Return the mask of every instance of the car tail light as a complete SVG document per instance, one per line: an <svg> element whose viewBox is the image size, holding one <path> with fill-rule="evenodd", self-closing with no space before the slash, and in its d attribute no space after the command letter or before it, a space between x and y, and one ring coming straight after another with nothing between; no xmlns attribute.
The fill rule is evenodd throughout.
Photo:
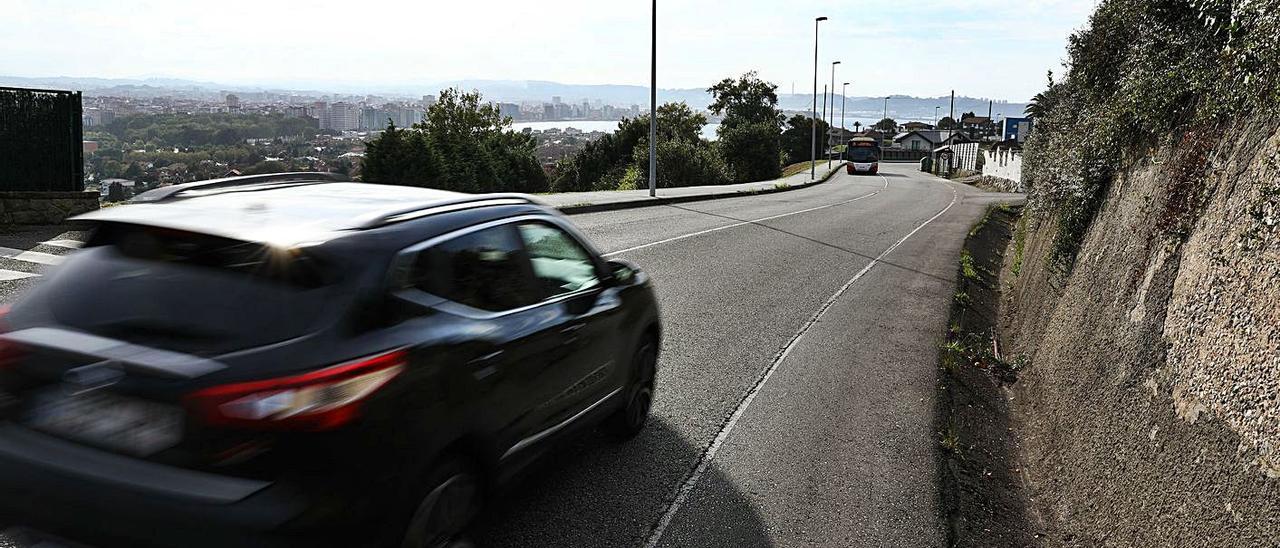
<svg viewBox="0 0 1280 548"><path fill-rule="evenodd" d="M187 396L185 400L188 408L207 425L253 429L318 431L334 429L349 423L359 416L360 404L403 371L407 362L407 351L395 350L304 374L273 379L216 386L200 390Z"/></svg>

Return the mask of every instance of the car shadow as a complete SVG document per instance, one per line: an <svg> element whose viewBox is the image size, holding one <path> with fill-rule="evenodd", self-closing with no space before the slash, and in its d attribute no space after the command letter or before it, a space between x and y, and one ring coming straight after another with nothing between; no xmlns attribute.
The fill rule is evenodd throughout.
<svg viewBox="0 0 1280 548"><path fill-rule="evenodd" d="M619 547L644 545L681 486L703 456L703 448L694 446L664 420L654 417L640 436L620 443L597 431L552 449L512 487L504 491L499 500L492 501L473 526L469 536L478 548L541 546L572 547ZM694 497L705 492L715 497L714 511L696 513L697 524L684 523L692 516L687 512L677 512L669 530L715 530L715 535L699 535L698 546L772 546L762 519L750 500L713 462L694 488ZM671 546L684 544L666 534L658 545Z"/></svg>

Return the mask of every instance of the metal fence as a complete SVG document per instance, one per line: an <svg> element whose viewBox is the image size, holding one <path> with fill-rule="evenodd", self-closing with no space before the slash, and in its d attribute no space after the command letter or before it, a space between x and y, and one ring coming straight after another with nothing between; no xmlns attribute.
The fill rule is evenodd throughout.
<svg viewBox="0 0 1280 548"><path fill-rule="evenodd" d="M84 174L82 127L82 98L79 92L0 87L0 191L82 191Z"/></svg>
<svg viewBox="0 0 1280 548"><path fill-rule="evenodd" d="M971 171L977 171L977 164L979 149L979 143L962 143L949 146L953 152L951 159L951 167L955 169Z"/></svg>

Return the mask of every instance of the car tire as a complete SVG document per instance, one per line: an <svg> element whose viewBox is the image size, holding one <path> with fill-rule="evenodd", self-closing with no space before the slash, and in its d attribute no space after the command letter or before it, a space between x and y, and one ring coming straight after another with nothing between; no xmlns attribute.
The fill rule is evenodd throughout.
<svg viewBox="0 0 1280 548"><path fill-rule="evenodd" d="M472 544L462 537L466 528L479 511L482 503L483 487L480 477L463 464L461 460L456 458L443 461L430 472L428 480L423 483L422 495L413 514L401 544L402 548L472 548Z"/></svg>
<svg viewBox="0 0 1280 548"><path fill-rule="evenodd" d="M658 353L658 342L653 336L645 336L633 356L632 363L633 379L626 392L627 400L623 407L616 411L605 423L606 429L613 436L620 439L629 439L640 433L647 423L652 406Z"/></svg>

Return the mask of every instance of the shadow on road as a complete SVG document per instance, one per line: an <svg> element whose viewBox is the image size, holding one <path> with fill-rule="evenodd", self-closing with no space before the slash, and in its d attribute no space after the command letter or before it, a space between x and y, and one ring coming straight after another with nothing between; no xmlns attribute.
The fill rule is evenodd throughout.
<svg viewBox="0 0 1280 548"><path fill-rule="evenodd" d="M796 233L754 221L747 220L725 215L691 209L677 205L667 204L671 207L687 211L744 223L774 231L804 240L849 254L874 261L875 257L837 245L826 242ZM894 267L951 284L951 279L942 277L881 259L879 263L888 266Z"/></svg>
<svg viewBox="0 0 1280 548"><path fill-rule="evenodd" d="M640 436L620 443L596 432L552 450L522 481L489 506L473 527L472 539L478 547L621 547L642 546L683 482L703 454L703 448L694 446L662 419L655 417ZM693 529L715 529L721 542L710 546L737 547L741 546L764 547L772 545L761 518L746 495L712 465L700 481L695 492L714 485L720 505L713 516L699 515ZM680 540L663 538L662 545L680 545ZM677 514L675 523L690 516ZM691 529L686 523L680 529ZM706 546L702 537L699 546Z"/></svg>

